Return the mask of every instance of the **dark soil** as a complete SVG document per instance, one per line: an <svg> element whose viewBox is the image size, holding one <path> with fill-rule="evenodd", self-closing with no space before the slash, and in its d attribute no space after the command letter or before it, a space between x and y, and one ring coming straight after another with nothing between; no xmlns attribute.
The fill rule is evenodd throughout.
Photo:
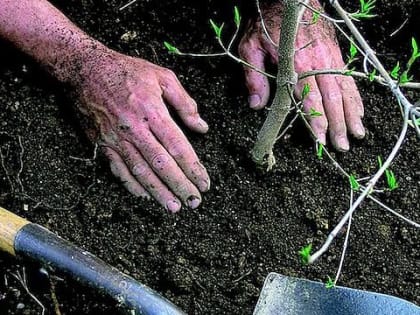
<svg viewBox="0 0 420 315"><path fill-rule="evenodd" d="M201 113L211 126L210 132L204 136L186 133L212 176L212 190L204 196L203 207L194 211L185 209L177 215L169 215L155 203L136 199L128 194L113 177L104 158L100 157L93 162L74 160L72 156L88 158L93 155L93 148L81 131L72 109L73 101L60 86L30 59L2 41L0 53L0 143L8 171L12 176L18 173L21 136L24 168L20 176L26 198L17 184L12 192L4 168L0 169L0 205L44 226L105 260L161 293L190 314L251 314L266 276L271 271L323 281L334 275L338 265L343 235L317 264L306 267L301 265L297 252L302 246L311 242L318 247L348 207L349 185L327 161L316 159L313 145L303 126L298 124L276 147L278 165L269 175L257 172L248 154L266 113L254 112L247 107L241 68L228 59L191 59L167 55L161 44L166 39L185 51L213 51L217 49L207 19L230 20L233 3L213 0L200 1L172 0L138 1L123 12L117 11L126 1L56 0L55 4L87 32L113 48L128 54L142 57L174 70L200 105ZM368 201L355 215L341 285L395 295L420 304L419 236L417 231ZM395 101L386 89L364 82L358 82L366 107L367 138L360 141L353 140L350 153L335 153L336 158L349 171L364 177L376 170L376 156L388 154L399 132L401 120ZM410 53L410 38L414 35L420 40L418 22L420 7L418 0L406 1L377 1L378 17L362 24L369 40L389 67ZM419 222L418 199L420 179L419 140L411 130L392 168L399 181L399 189L379 196L388 205ZM114 302L69 279L55 281L55 292L63 314L116 314L123 311ZM0 314L40 314L40 309L13 276L24 264L1 255ZM44 303L49 314L54 314L49 282L40 276L35 266L25 264L31 291ZM129 31L137 31L138 37L125 43L120 36ZM395 37L388 36L406 20L407 23ZM412 100L420 95L407 91ZM420 79L419 70L414 75Z"/></svg>

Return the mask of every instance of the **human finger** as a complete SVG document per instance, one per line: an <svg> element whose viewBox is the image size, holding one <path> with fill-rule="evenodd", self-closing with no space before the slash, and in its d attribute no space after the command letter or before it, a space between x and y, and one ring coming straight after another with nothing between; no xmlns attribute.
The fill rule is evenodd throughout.
<svg viewBox="0 0 420 315"><path fill-rule="evenodd" d="M305 113L310 113L311 109L316 112L318 112L322 115L318 116L310 117L310 124L316 137L322 144L326 145L326 134L328 126L328 122L325 113L322 101L322 97L315 79L313 76L299 80L294 91L299 98L301 96L304 89L305 85L309 85L309 93L305 97L303 101L303 106Z"/></svg>
<svg viewBox="0 0 420 315"><path fill-rule="evenodd" d="M198 157L187 139L181 130L171 118L163 103L162 106L163 110L160 111L161 117L156 123L150 125L150 129L159 141L177 163L187 177L203 192L207 191L210 187L210 179L204 166L200 162Z"/></svg>
<svg viewBox="0 0 420 315"><path fill-rule="evenodd" d="M134 177L130 172L127 167L127 166L117 152L109 147L106 146L101 149L110 162L110 168L112 173L116 177L121 181L123 185L129 192L137 197L141 197L150 198L150 194L146 190Z"/></svg>
<svg viewBox="0 0 420 315"><path fill-rule="evenodd" d="M363 138L365 135L365 129L362 122L362 118L364 114L363 103L359 92L353 78L349 77L337 77L336 80L341 89L342 93L344 110L346 122L349 132L357 138Z"/></svg>
<svg viewBox="0 0 420 315"><path fill-rule="evenodd" d="M337 83L334 75L319 75L315 77L322 96L322 100L327 118L328 119L330 139L335 148L341 151L349 151L349 144L343 105L343 99L340 87Z"/></svg>
<svg viewBox="0 0 420 315"><path fill-rule="evenodd" d="M122 141L118 144L124 158L125 162L133 177L146 188L151 195L164 207L171 212L178 212L181 208L181 203L178 198L174 195L155 173L141 154L132 144L127 141Z"/></svg>
<svg viewBox="0 0 420 315"><path fill-rule="evenodd" d="M129 134L127 140L133 144L141 154L156 174L169 188L175 194L188 206L193 209L197 208L201 202L201 196L196 186L189 180L181 169L161 144L156 139L149 129L144 127L140 127ZM149 120L153 120L149 125L159 124L162 120L158 111L153 115L149 115Z"/></svg>
<svg viewBox="0 0 420 315"><path fill-rule="evenodd" d="M261 109L267 104L269 97L269 85L267 77L263 74L245 65L244 68L246 85L248 89L249 93L248 101L251 108L256 109ZM242 59L256 68L262 71L265 71L265 65L266 53L263 49L259 40L253 37L251 38L246 37L242 39L239 48L239 54Z"/></svg>
<svg viewBox="0 0 420 315"><path fill-rule="evenodd" d="M182 86L175 74L171 71L167 69L163 69L163 73L160 78L160 83L163 93L163 97L177 112L179 116L185 124L191 129L197 132L204 133L208 132L208 125L200 116L197 109L197 105L195 101L188 94Z"/></svg>
<svg viewBox="0 0 420 315"><path fill-rule="evenodd" d="M362 99L359 92L354 80L351 76L337 76L336 80L341 89L346 123L350 133L354 135L357 138L363 138L365 135L365 129L362 123L361 119L364 115L364 109ZM342 58L340 50L338 46L334 46L332 50L333 52L333 66L338 69L344 69L345 65Z"/></svg>

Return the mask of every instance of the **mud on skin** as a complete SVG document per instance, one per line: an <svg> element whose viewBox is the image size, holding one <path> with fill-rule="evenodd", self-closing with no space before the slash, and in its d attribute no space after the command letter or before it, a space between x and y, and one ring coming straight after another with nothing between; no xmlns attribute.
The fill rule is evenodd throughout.
<svg viewBox="0 0 420 315"><path fill-rule="evenodd" d="M210 125L209 135L201 136L184 130L209 172L212 182L212 189L204 195L203 206L197 210L168 215L156 203L134 199L112 176L104 158L88 164L69 157L92 157L93 148L81 132L71 107L74 101L31 60L2 42L0 69L0 101L5 109L0 112L1 130L13 135L21 135L25 149L22 179L26 193L38 201L58 207L73 205L91 183L95 184L72 211L46 209L41 206L35 209L36 202L11 194L2 169L0 175L0 201L2 206L45 226L97 255L165 295L190 314L251 314L265 277L271 271L323 281L327 275L333 275L339 260L341 237L319 264L307 268L301 267L296 251L311 240L318 246L347 207L348 185L328 163L318 161L314 154L312 144L302 126L297 126L276 148L279 163L273 173L265 176L257 173L247 156L265 113L247 109L247 91L243 84L242 69L225 59L203 60L176 58L165 54L162 41L169 40L185 51L216 50L213 35L205 22L211 17L218 21L231 20L231 3L208 1L197 3L170 0L141 2L119 13L120 1L54 1L60 8L88 33L118 51L145 58L173 70L200 106L203 117ZM418 235L411 229L369 203L356 214L341 284L396 295L417 303L420 296L416 263L420 249ZM376 168L376 156L389 152L400 126L400 117L387 91L376 86L358 82L366 109L364 121L367 131L366 140L352 142L349 154L336 153L336 158L348 168L363 175ZM387 51L387 66L392 67L409 49L409 41L414 32L420 38L413 16L420 14L420 8L415 1L400 3L382 1L378 18L363 24L369 40L377 51ZM385 203L420 222L416 201L416 188L420 181L417 140L411 132L393 169L402 188L381 197ZM67 279L56 283L56 294L64 314L116 314L118 309L112 302ZM8 288L1 282L0 291L8 295L0 303L6 314L39 314L39 308L25 293L21 286L9 276ZM18 170L19 147L15 139L1 135L2 150L11 169ZM36 279L31 283L41 283L32 290L53 313L48 283ZM1 272L16 271L16 262L1 255ZM119 40L123 33L134 30L140 35L129 43ZM390 38L388 34L400 26L406 17L409 21L399 36ZM24 310L17 310L18 303L25 303ZM23 204L29 204L29 211L23 211Z"/></svg>

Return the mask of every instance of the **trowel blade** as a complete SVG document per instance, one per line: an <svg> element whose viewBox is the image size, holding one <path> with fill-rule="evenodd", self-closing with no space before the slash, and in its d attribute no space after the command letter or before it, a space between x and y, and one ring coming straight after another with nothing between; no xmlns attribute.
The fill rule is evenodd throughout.
<svg viewBox="0 0 420 315"><path fill-rule="evenodd" d="M285 276L275 273L270 273L266 279L256 307L253 314L256 315L359 315L371 315L375 314L386 315L420 315L420 308L414 304L399 298L387 295L337 286L333 288L327 289L323 283L317 282Z"/></svg>

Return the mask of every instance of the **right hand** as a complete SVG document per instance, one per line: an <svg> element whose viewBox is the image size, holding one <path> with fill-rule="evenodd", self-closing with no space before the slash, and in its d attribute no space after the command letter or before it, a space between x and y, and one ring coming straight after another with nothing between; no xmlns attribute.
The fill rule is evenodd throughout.
<svg viewBox="0 0 420 315"><path fill-rule="evenodd" d="M206 170L199 160L191 145L181 130L172 119L165 104L170 104L188 127L196 132L205 133L209 127L199 116L196 103L185 91L176 77L170 70L160 67L142 59L126 56L106 48L94 50L89 58L82 66L81 76L76 85L81 99L80 109L94 121L95 129L88 132L93 140L97 141L110 161L113 174L119 178L130 192L137 196L148 197L152 196L170 212L178 212L181 208L182 202L192 209L197 208L201 202L200 192L206 192L210 186L210 180Z"/></svg>
<svg viewBox="0 0 420 315"><path fill-rule="evenodd" d="M362 100L353 78L349 76L323 75L318 75L299 80L295 88L296 97L300 97L305 84L309 84L310 92L303 102L304 112L309 112L311 108L321 113L320 117L310 118L310 124L315 134L321 143L325 144L327 131L329 130L330 139L335 148L341 151L349 150L348 132L357 138L363 138L366 133L361 120L364 112ZM298 74L313 70L332 69L330 68L342 69L346 68L337 42L333 26L321 17L314 25L300 25L297 35L295 46L295 69ZM267 61L274 63L278 63L278 54L277 49L267 37L264 32L261 19L250 24L239 46L240 57L260 69L264 70L264 66ZM245 74L246 84L249 90L249 102L251 108L260 109L267 104L270 93L267 77L250 68L245 67ZM262 14L269 33L274 42L278 45L284 3L280 1L262 8ZM318 0L311 0L309 4L319 10L323 10ZM311 21L312 13L308 8L304 14L303 20Z"/></svg>

